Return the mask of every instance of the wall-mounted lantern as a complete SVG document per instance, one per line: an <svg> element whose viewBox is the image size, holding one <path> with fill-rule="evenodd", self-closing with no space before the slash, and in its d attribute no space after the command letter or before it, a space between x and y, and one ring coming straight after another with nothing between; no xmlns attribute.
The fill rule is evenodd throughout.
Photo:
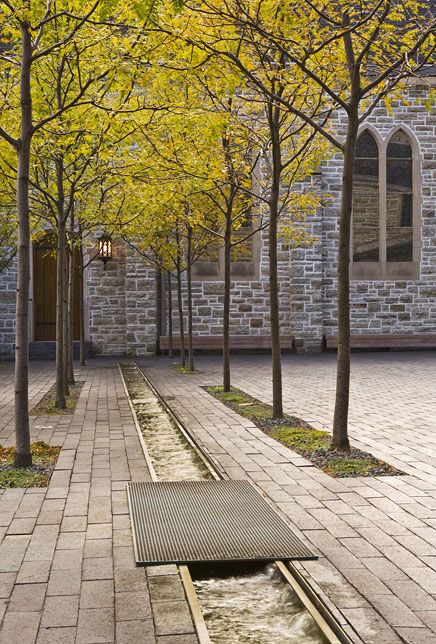
<svg viewBox="0 0 436 644"><path fill-rule="evenodd" d="M112 260L112 241L109 235L103 234L99 239L98 254L98 258L102 261L104 265L104 269L106 270L106 265L108 261Z"/></svg>

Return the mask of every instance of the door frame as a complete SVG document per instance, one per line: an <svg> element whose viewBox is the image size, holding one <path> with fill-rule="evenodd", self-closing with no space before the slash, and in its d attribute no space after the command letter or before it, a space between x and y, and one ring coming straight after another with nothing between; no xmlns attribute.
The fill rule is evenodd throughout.
<svg viewBox="0 0 436 644"><path fill-rule="evenodd" d="M34 241L30 245L30 269L29 292L29 340L33 343L35 340L35 328L34 297L35 280L34 277ZM85 341L89 341L89 298L88 275L89 266L84 269L84 315L85 337ZM89 253L88 249L84 248L84 262L88 262Z"/></svg>

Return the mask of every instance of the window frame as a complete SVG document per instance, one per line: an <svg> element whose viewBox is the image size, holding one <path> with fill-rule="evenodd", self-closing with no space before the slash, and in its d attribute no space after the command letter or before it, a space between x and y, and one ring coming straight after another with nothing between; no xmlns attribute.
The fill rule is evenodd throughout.
<svg viewBox="0 0 436 644"><path fill-rule="evenodd" d="M419 145L415 135L407 125L399 124L389 130L384 138L372 124L364 124L357 134L359 138L367 129L373 137L378 147L379 157L379 262L353 262L353 216L351 223L350 268L350 280L380 280L384 281L413 280L419 279L420 273L421 251L421 157ZM412 205L413 209L412 222L413 258L411 262L387 262L387 148L392 137L397 131L402 131L408 138L412 152Z"/></svg>
<svg viewBox="0 0 436 644"><path fill-rule="evenodd" d="M256 229L258 226L258 218L255 214L253 217L253 229L257 231L252 235L253 243L253 257L252 261L231 261L231 279L235 281L252 281L258 279L260 275L261 245L261 235L262 231ZM219 256L217 261L207 260L197 260L192 267L192 279L198 281L224 281L224 241L219 250Z"/></svg>

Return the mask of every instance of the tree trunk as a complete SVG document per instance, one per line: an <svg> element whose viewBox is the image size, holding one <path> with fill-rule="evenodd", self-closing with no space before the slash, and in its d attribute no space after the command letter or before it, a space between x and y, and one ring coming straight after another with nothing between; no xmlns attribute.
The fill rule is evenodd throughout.
<svg viewBox="0 0 436 644"><path fill-rule="evenodd" d="M84 305L84 253L83 248L82 239L80 239L79 255L80 267L79 275L80 279L79 290L80 321L79 319L80 329L80 362L81 366L85 366L86 362L85 349L85 328Z"/></svg>
<svg viewBox="0 0 436 644"><path fill-rule="evenodd" d="M180 338L180 365L183 369L185 366L185 347L184 324L183 308L182 293L182 284L181 275L180 262L178 262L177 269L177 285L178 307L179 316Z"/></svg>
<svg viewBox="0 0 436 644"><path fill-rule="evenodd" d="M68 292L68 354L67 377L67 384L75 384L74 373L74 297L75 275L76 268L75 263L74 229L74 218L72 213L71 218L71 224L70 233L71 237L70 242L70 258L69 269Z"/></svg>
<svg viewBox="0 0 436 644"><path fill-rule="evenodd" d="M70 349L69 338L69 324L68 301L69 264L70 264L69 250L66 244L65 251L64 276L63 289L63 335L62 339L63 343L63 353L64 357L63 368L64 390L66 396L69 396L68 373L69 347Z"/></svg>
<svg viewBox="0 0 436 644"><path fill-rule="evenodd" d="M188 310L188 367L189 371L194 371L193 342L193 322L192 299L192 227L188 225L187 240L187 288Z"/></svg>
<svg viewBox="0 0 436 644"><path fill-rule="evenodd" d="M223 388L225 392L229 392L231 388L230 353L230 305L231 283L231 232L232 220L231 213L227 213L224 237L224 292L223 315Z"/></svg>
<svg viewBox="0 0 436 644"><path fill-rule="evenodd" d="M160 338L162 334L162 272L160 268L157 268L156 271L156 355L160 355Z"/></svg>
<svg viewBox="0 0 436 644"><path fill-rule="evenodd" d="M65 228L65 224L63 217L59 217L57 229L57 269L56 292L56 399L55 404L58 409L65 409L66 405L65 397L66 395L64 377L64 362L65 358L63 337L64 331L64 297L65 265L66 261L65 252L66 237Z"/></svg>
<svg viewBox="0 0 436 644"><path fill-rule="evenodd" d="M172 358L174 354L173 345L173 321L172 317L173 313L172 300L172 278L169 270L167 274L168 292L168 352L168 356Z"/></svg>
<svg viewBox="0 0 436 644"><path fill-rule="evenodd" d="M351 224L353 193L354 165L358 126L357 109L355 113L349 112L347 134L344 150L344 160L342 186L342 194L339 227L338 273L338 341L336 387L332 447L339 450L348 451L350 447L348 436L348 421L350 374L350 310L349 287L349 274L351 231Z"/></svg>
<svg viewBox="0 0 436 644"><path fill-rule="evenodd" d="M24 23L21 28L22 42L22 56L20 80L21 125L18 153L17 201L18 231L17 253L18 267L16 309L15 368L15 437L16 443L14 459L14 467L26 467L32 464L30 441L28 399L29 323L30 241L29 186L30 158L30 151L32 136L32 107L30 77L32 48L29 24Z"/></svg>
<svg viewBox="0 0 436 644"><path fill-rule="evenodd" d="M277 239L279 207L280 183L282 167L281 162L280 127L280 108L276 105L269 105L269 121L272 146L272 161L273 173L269 205L270 220L269 225L269 272L270 320L272 359L273 418L283 418L282 387L281 349L280 340L279 301L278 289L277 258Z"/></svg>

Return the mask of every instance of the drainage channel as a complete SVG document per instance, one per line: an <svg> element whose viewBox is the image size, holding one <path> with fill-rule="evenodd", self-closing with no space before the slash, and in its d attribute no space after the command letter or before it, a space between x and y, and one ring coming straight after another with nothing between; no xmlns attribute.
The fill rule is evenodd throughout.
<svg viewBox="0 0 436 644"><path fill-rule="evenodd" d="M284 563L277 561L268 564L257 562L210 563L178 566L180 575L184 585L200 644L280 644L285 643L303 644L350 643L349 638L325 608L322 614L316 604L298 582ZM220 478L213 464L204 455L136 363L120 364L120 370L144 452L153 480L203 480Z"/></svg>

